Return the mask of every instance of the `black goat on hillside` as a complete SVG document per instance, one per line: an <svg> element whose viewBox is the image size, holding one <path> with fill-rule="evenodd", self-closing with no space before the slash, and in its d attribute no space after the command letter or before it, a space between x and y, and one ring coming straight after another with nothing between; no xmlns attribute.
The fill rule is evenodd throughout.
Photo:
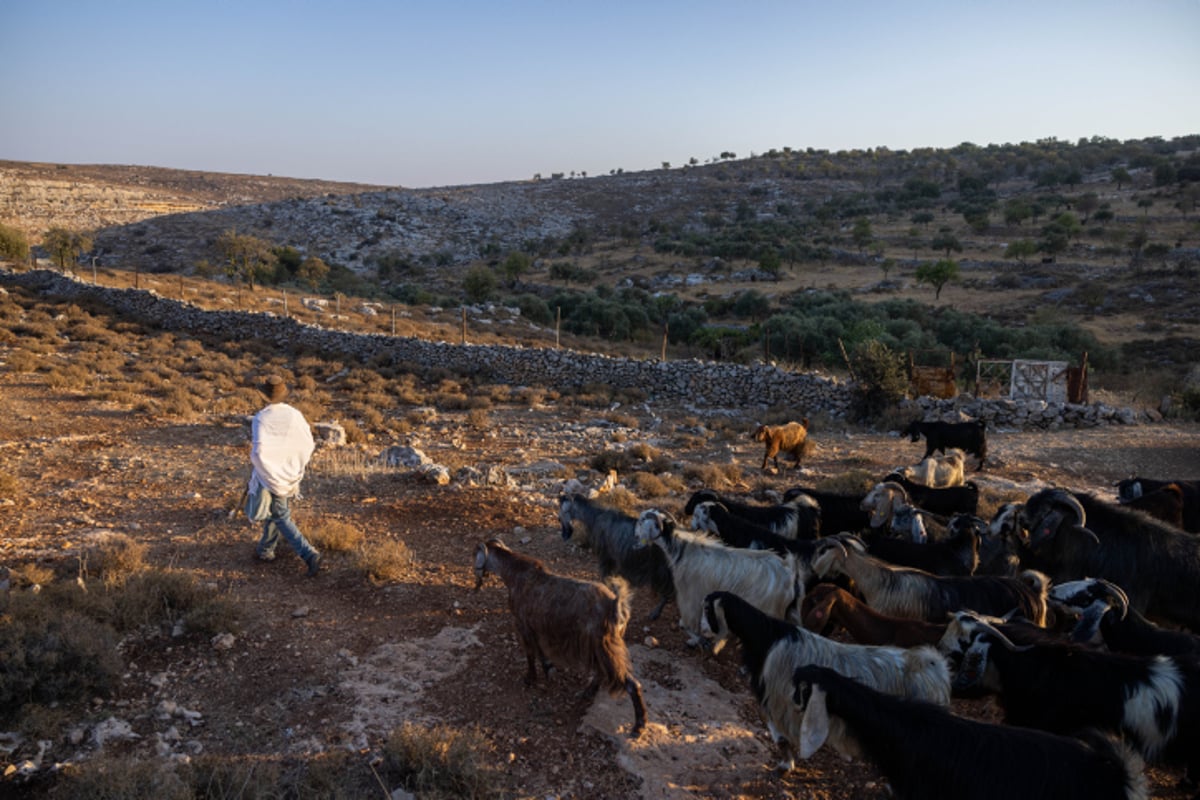
<svg viewBox="0 0 1200 800"><path fill-rule="evenodd" d="M918 442L923 435L926 441L925 459L937 451L945 453L947 449L957 448L978 458L977 472L982 469L987 454L986 424L984 420L956 423L936 421L926 422L919 419L913 421L901 432L901 436L909 436L912 442Z"/></svg>

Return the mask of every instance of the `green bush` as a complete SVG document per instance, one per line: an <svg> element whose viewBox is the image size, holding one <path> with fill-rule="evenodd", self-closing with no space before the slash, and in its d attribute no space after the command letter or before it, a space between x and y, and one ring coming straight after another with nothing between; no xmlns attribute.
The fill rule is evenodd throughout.
<svg viewBox="0 0 1200 800"><path fill-rule="evenodd" d="M878 417L905 397L908 390L908 381L901 356L879 341L867 341L856 347L850 359L856 381L854 392L855 415L861 420L870 421Z"/></svg>

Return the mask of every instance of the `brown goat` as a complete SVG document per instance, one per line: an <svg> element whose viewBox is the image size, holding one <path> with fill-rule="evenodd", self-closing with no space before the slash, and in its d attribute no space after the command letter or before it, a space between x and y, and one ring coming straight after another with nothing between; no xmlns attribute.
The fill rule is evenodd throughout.
<svg viewBox="0 0 1200 800"><path fill-rule="evenodd" d="M645 726L645 709L641 686L632 674L630 659L623 637L630 615L628 586L621 578L610 578L603 584L557 575L548 571L540 561L511 551L498 539L493 538L476 546L474 565L477 592L488 572L497 574L509 589L509 603L528 666L525 683L532 686L537 680L536 662L540 662L547 680L554 665L590 673L591 682L581 696L589 701L602 686L613 696L623 691L630 695L636 719L629 735L639 737Z"/></svg>
<svg viewBox="0 0 1200 800"><path fill-rule="evenodd" d="M761 469L766 472L768 460L774 459L775 469L779 468L778 456L780 452L790 454L799 466L807 441L809 418L805 418L800 422L789 422L780 426L759 425L753 435L753 441L766 443L766 447Z"/></svg>
<svg viewBox="0 0 1200 800"><path fill-rule="evenodd" d="M823 634L833 625L841 625L857 643L869 645L890 645L902 647L913 647L924 644L937 644L948 626L944 623L936 623L893 617L879 613L851 594L833 584L821 583L814 587L802 601L802 624L806 629Z"/></svg>

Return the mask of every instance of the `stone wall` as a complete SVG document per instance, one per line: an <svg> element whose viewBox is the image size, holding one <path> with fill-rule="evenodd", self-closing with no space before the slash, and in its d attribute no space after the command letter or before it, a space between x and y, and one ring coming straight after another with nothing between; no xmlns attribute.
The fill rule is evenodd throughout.
<svg viewBox="0 0 1200 800"><path fill-rule="evenodd" d="M795 407L797 417L824 413L839 419L849 412L852 385L832 377L785 371L770 365L751 366L693 360L662 361L618 358L559 349L493 345L455 344L379 334L360 334L333 330L267 312L206 310L186 302L165 298L150 290L120 289L92 285L46 269L20 273L0 271L0 281L67 298L85 296L97 299L119 313L170 330L238 339L256 339L276 343L283 349L299 346L342 358L365 361L382 357L423 367L441 367L511 386L542 386L571 390L591 384L644 391L652 401L705 411L733 410L751 414L775 406ZM1105 424L1135 424L1140 418L1134 411L1095 404L1082 406L1031 401L980 400L964 395L947 401L923 397L912 404L925 419L982 418L990 427L1027 428L1087 427Z"/></svg>

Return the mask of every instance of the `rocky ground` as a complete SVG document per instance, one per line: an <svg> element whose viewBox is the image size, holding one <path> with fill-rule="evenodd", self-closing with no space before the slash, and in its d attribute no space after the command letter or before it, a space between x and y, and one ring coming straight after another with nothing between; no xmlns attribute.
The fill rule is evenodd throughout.
<svg viewBox="0 0 1200 800"><path fill-rule="evenodd" d="M568 674L530 690L521 684L524 667L501 583L493 577L476 593L470 559L476 542L495 535L561 573L594 578L593 557L560 539L553 501L566 478L600 481L587 467L591 456L617 440L645 442L683 464L734 463L742 491L758 496L857 469L881 475L895 465L918 461L922 447L890 434L835 428L813 431L817 450L800 470L760 475L761 446L745 439L696 434L710 421L655 408L657 420L633 408L619 424L554 405L492 410L492 427L476 432L451 413L410 442L450 468L501 466L514 478L511 486L433 485L401 469L347 468L346 454L322 448L313 462L297 515L301 528L336 517L360 529L369 540L400 539L415 560L404 579L382 585L368 583L347 554L331 553L320 576L306 579L301 561L285 551L273 564L253 559L254 528L241 517L229 518L247 471L247 430L241 417L169 423L93 403L80 391L50 387L35 374L0 371L0 472L18 476L20 489L0 507L0 562L69 563L100 538L120 532L150 545L149 562L189 570L244 608L243 628L219 643L164 636L131 639L123 645L128 668L115 695L73 711L88 735L78 744L56 739L44 756L46 762L96 757L92 733L111 717L118 732L106 752L296 756L345 747L366 757L403 720L479 728L495 748L486 758L501 771L504 794L515 797L815 798L829 800L888 796L877 772L867 764L845 763L825 752L780 777L732 647L715 658L687 649L673 606L656 622L645 621L652 598L637 594L628 639L649 712L644 736L630 741L631 710L625 696L581 706L574 697L584 678ZM1200 476L1200 427L1161 424L1043 432L996 431L991 440L992 461L976 478L991 498L1028 492L1048 482L1110 495L1112 483L1135 469L1145 475ZM1180 798L1178 770L1151 769L1154 798ZM989 700L955 701L959 712L993 720L997 712ZM686 492L638 502L678 512ZM7 757L17 765L37 752L29 742Z"/></svg>

